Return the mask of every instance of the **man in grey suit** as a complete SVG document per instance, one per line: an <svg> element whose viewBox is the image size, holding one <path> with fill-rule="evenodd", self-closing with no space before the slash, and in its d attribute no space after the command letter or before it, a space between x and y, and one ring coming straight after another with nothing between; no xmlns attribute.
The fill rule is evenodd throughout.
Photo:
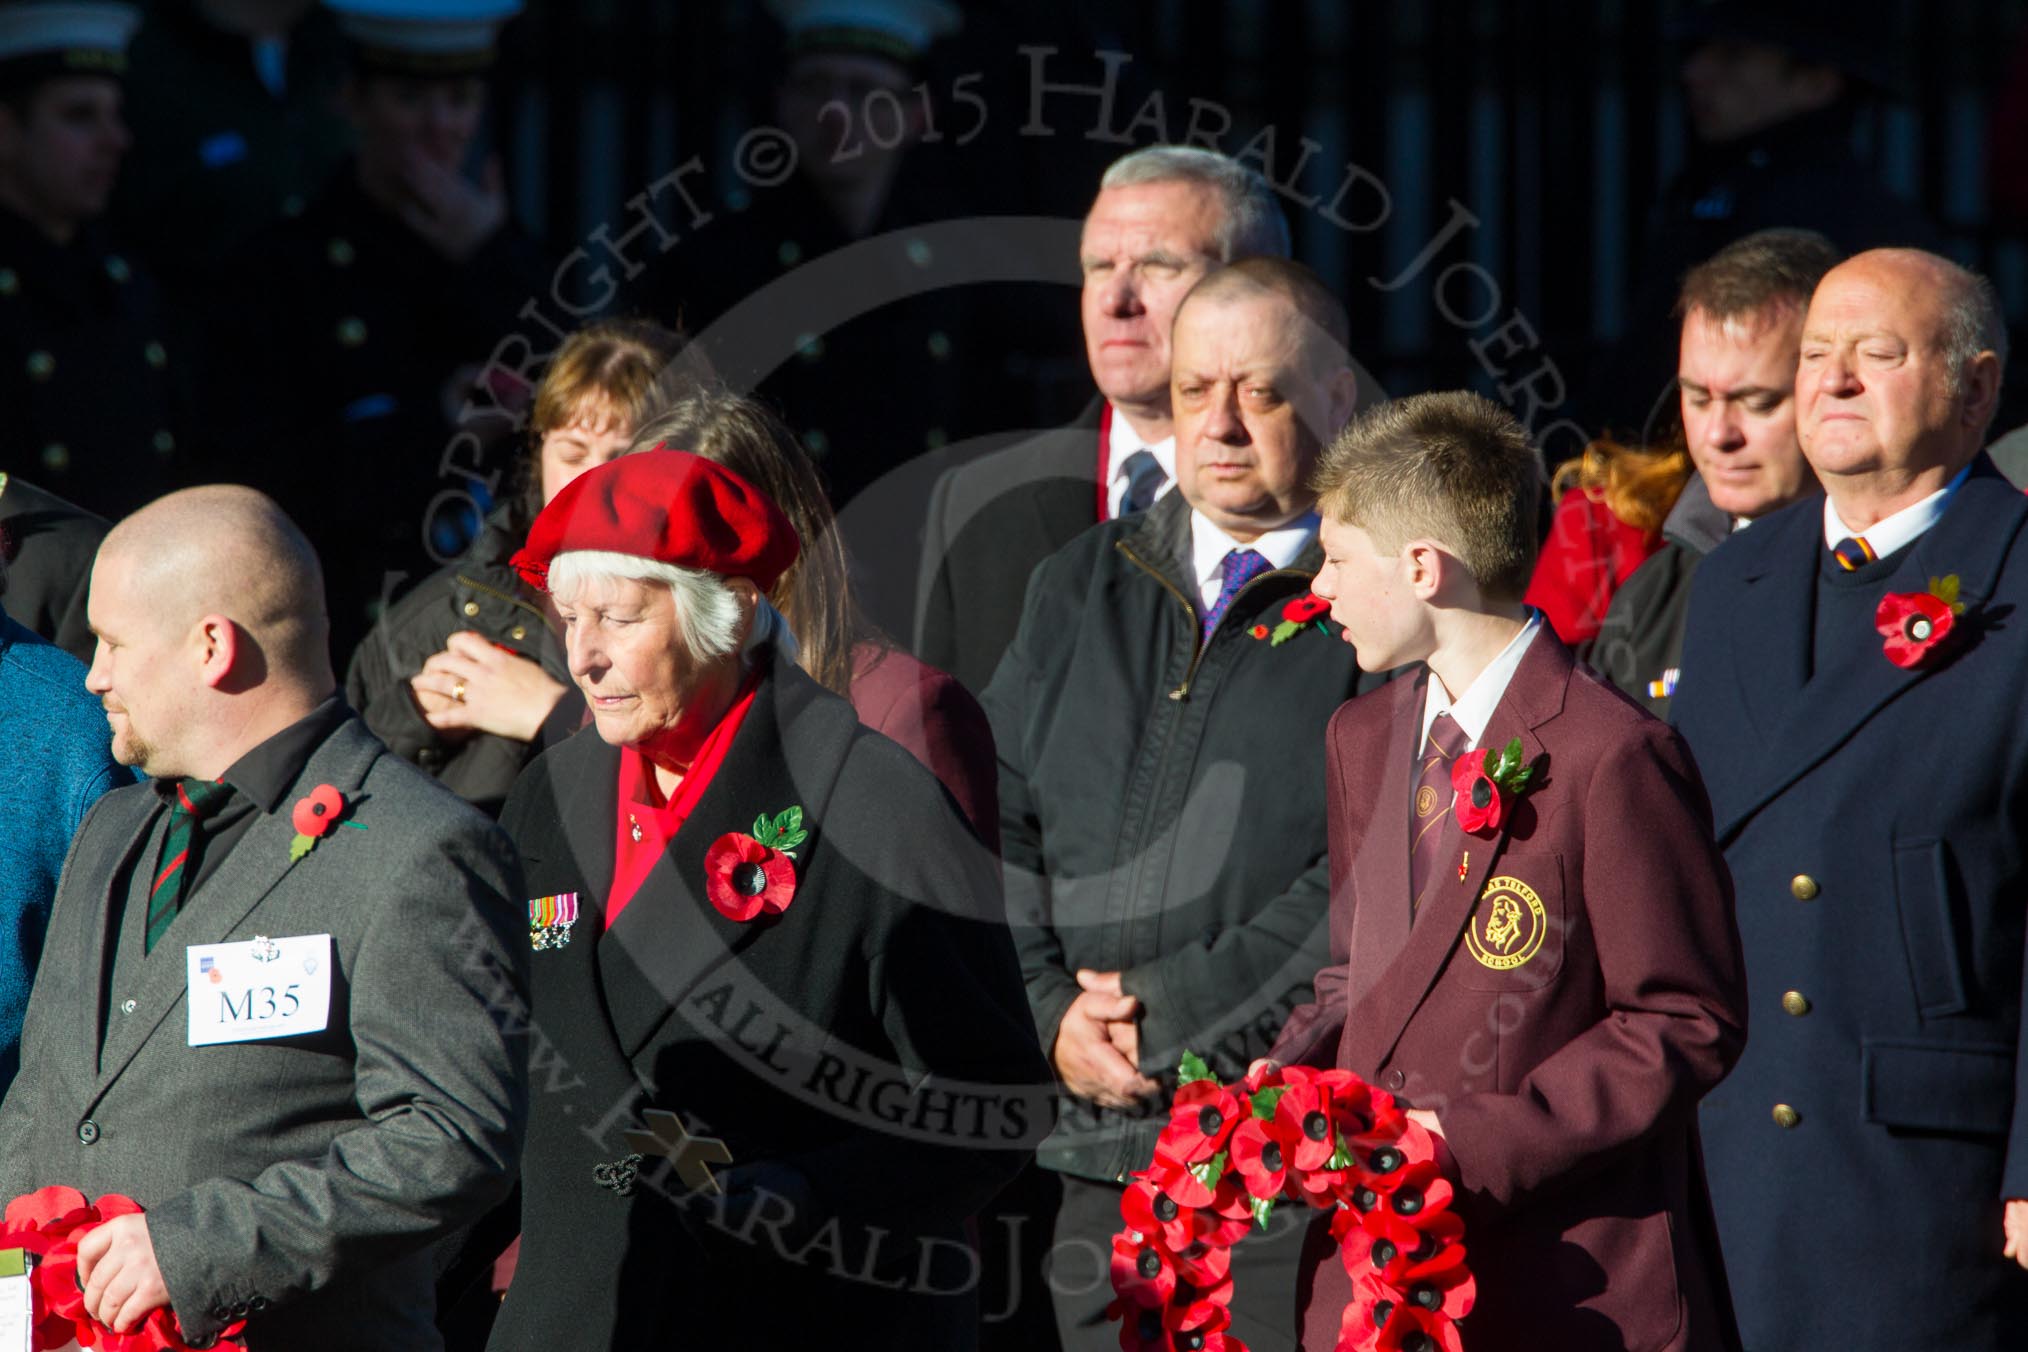
<svg viewBox="0 0 2028 1352"><path fill-rule="evenodd" d="M106 708L116 758L156 778L105 796L83 822L64 869L23 1034L22 1069L0 1111L0 1197L52 1184L131 1195L146 1211L102 1224L79 1247L87 1310L123 1332L165 1305L198 1343L245 1317L248 1348L435 1348L432 1246L504 1198L518 1163L527 1106L525 1038L508 1038L501 1023L525 998L528 947L520 934L521 876L511 845L489 822L375 741L335 692L318 562L301 533L269 500L246 488L211 487L176 493L127 518L108 535L93 570L89 612L98 647L86 684Z"/></svg>

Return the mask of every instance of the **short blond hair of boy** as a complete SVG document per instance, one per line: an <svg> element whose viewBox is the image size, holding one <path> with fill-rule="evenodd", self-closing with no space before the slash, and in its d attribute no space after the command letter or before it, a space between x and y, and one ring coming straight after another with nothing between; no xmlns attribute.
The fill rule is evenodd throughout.
<svg viewBox="0 0 2028 1352"><path fill-rule="evenodd" d="M1537 551L1537 526L1543 476L1540 459L1519 422L1501 405L1469 391L1445 391L1393 400L1355 418L1322 453L1313 478L1320 513L1365 530L1383 553L1397 552L1411 539L1432 539L1466 566L1487 601L1519 602L1527 590Z"/></svg>

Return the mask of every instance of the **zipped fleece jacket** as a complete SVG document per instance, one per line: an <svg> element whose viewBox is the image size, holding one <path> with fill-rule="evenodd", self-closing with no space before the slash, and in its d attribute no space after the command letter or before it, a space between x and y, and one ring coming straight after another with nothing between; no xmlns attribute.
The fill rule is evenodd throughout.
<svg viewBox="0 0 2028 1352"><path fill-rule="evenodd" d="M1031 579L1017 636L982 698L998 745L1006 899L1042 1048L1052 1049L1063 1014L1080 992L1075 971L1121 972L1123 989L1141 1000L1140 1069L1165 1088L1133 1113L1102 1109L1062 1093L1056 1127L1037 1153L1045 1168L1110 1181L1148 1164L1183 1050L1204 1055L1220 1078L1234 1079L1270 1047L1289 1010L1307 1001L1310 980L1328 958L1328 894L1323 739L1332 711L1383 678L1363 675L1334 624L1311 622L1280 645L1251 631L1281 622L1284 604L1306 594L1323 555L1314 541L1290 568L1267 571L1243 588L1208 642L1201 641L1201 604L1190 565L1191 513L1181 494L1168 494L1146 513L1096 525L1040 564Z"/></svg>

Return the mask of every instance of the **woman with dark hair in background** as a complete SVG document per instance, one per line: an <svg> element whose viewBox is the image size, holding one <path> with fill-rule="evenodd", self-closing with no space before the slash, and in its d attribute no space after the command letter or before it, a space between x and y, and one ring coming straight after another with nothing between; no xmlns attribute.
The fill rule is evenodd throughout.
<svg viewBox="0 0 2028 1352"><path fill-rule="evenodd" d="M576 476L626 450L660 377L684 344L681 336L644 320L598 322L574 334L560 346L535 392L521 482L490 515L463 559L436 572L391 607L351 658L346 681L347 699L391 749L426 770L469 801L496 815L519 772L539 750L580 727L584 705L570 683L556 622L543 597L526 587L506 562L543 506Z"/></svg>
<svg viewBox="0 0 2028 1352"><path fill-rule="evenodd" d="M863 724L900 744L939 778L981 838L998 852L997 765L990 728L979 704L957 680L902 651L866 618L851 587L848 562L830 503L813 463L786 425L763 404L719 388L675 389L673 399L640 426L629 451L665 445L723 464L754 485L782 510L801 541L801 554L770 591L769 599L787 620L797 642L797 664L823 686L849 700Z"/></svg>

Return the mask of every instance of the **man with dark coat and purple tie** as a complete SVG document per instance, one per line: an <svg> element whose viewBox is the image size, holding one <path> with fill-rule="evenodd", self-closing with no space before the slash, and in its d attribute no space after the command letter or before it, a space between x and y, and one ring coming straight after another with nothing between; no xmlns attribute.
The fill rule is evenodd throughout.
<svg viewBox="0 0 2028 1352"><path fill-rule="evenodd" d="M1066 1348L1115 1348L1105 1263L1127 1172L1147 1167L1181 1051L1195 1050L1229 1080L1265 1051L1326 955L1323 772L1317 745L1333 708L1380 677L1361 677L1354 654L1307 618L1279 643L1272 637L1320 564L1309 475L1320 446L1348 418L1356 393L1343 306L1303 267L1278 259L1252 258L1209 273L1178 307L1172 337L1178 490L1142 514L1092 527L1036 570L1016 638L982 698L998 745L1005 882L1032 1015L1062 1086L1060 1121L1037 1157L1062 1188L1047 1279ZM1254 1350L1294 1347L1288 1314L1300 1228L1292 1216L1234 1253L1241 1276L1233 1330Z"/></svg>

